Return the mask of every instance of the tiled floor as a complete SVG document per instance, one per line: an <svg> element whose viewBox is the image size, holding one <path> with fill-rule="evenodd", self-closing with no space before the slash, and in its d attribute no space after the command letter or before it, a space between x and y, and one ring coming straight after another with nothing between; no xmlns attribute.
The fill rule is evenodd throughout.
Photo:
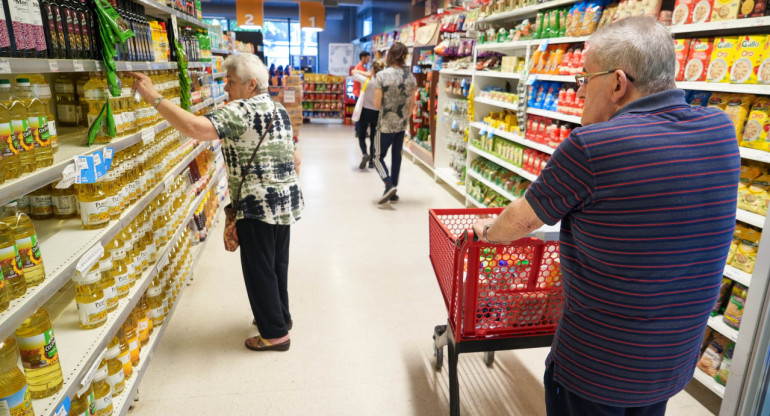
<svg viewBox="0 0 770 416"><path fill-rule="evenodd" d="M238 254L227 253L220 242L221 222L198 264L193 284L187 288L145 376L132 415L416 415L448 415L448 377L446 366L439 372L433 369L432 331L435 325L446 323L446 311L428 257L428 209L463 206L420 167L404 159L399 203L381 208L374 203L384 190L375 171L358 171L359 152L351 127L304 125L301 144L303 156L302 184L307 206L303 219L292 228L290 291L294 325L291 351L284 353L254 353L243 347L244 339L255 334L244 287ZM542 376L547 349L499 352L491 369L484 364L481 353L460 356L461 403L463 415L544 415ZM696 382L670 401L668 415L712 415L718 412L719 400Z"/></svg>

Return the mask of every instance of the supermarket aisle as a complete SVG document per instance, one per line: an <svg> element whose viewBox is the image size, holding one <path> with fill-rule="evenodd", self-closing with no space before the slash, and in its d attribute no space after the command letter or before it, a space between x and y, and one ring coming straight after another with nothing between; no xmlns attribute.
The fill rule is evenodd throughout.
<svg viewBox="0 0 770 416"><path fill-rule="evenodd" d="M245 338L255 334L242 278L238 254L226 253L221 244L221 220L196 269L194 283L186 289L140 387L140 399L130 415L148 415L414 415L427 416L448 414L448 377L446 367L440 372L433 370L432 327L446 321L446 313L428 257L427 208L463 206L416 165L405 160L402 170L401 202L383 209L374 202L384 189L374 170L358 172L358 147L350 127L304 126L302 133L303 165L302 180L307 206L302 220L293 227L290 278L290 292L294 325L291 351L284 353L254 353L242 346ZM494 366L487 369L479 353L460 356L460 375L463 415L544 415L542 376L547 349L499 352ZM718 412L718 402L708 410L689 393L715 400L696 382L670 402L668 415L710 415Z"/></svg>

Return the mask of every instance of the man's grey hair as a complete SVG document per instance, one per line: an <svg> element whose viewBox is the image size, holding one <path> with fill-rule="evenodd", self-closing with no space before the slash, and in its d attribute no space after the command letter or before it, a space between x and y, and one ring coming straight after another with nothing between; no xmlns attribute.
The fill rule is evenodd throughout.
<svg viewBox="0 0 770 416"><path fill-rule="evenodd" d="M627 18L597 30L588 40L589 46L588 52L592 57L592 61L598 66L599 70L611 70L620 69L634 78L633 86L644 94L652 94L669 89L675 88L675 65L676 59L673 38L669 30L654 18L646 16Z"/></svg>
<svg viewBox="0 0 770 416"><path fill-rule="evenodd" d="M268 69L258 56L248 53L240 53L227 57L223 64L223 70L239 79L245 84L252 79L256 79L258 85L257 88L259 92L267 92L269 84L269 74Z"/></svg>

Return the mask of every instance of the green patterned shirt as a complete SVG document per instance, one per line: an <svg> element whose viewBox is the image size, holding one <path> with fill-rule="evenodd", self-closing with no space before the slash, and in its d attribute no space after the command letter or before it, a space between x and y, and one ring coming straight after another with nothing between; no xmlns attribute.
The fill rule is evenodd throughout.
<svg viewBox="0 0 770 416"><path fill-rule="evenodd" d="M290 225L298 220L304 205L304 201L295 167L294 158L295 146L289 114L281 104L273 101L268 94L261 94L249 99L232 101L221 109L206 115L213 124L219 136L223 141L223 152L228 174L228 182L231 198L235 198L243 174L264 130L275 112L276 118L271 129L265 138L246 177L243 187L238 212L238 219L245 218L257 219L269 224Z"/></svg>

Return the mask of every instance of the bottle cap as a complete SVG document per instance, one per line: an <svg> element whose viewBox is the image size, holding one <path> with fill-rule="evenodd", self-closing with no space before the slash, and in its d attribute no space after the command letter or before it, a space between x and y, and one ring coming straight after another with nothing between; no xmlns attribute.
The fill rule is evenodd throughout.
<svg viewBox="0 0 770 416"><path fill-rule="evenodd" d="M4 79L0 79L0 87L10 86L10 80Z"/></svg>
<svg viewBox="0 0 770 416"><path fill-rule="evenodd" d="M30 79L28 78L17 78L16 80L17 84L30 84Z"/></svg>

